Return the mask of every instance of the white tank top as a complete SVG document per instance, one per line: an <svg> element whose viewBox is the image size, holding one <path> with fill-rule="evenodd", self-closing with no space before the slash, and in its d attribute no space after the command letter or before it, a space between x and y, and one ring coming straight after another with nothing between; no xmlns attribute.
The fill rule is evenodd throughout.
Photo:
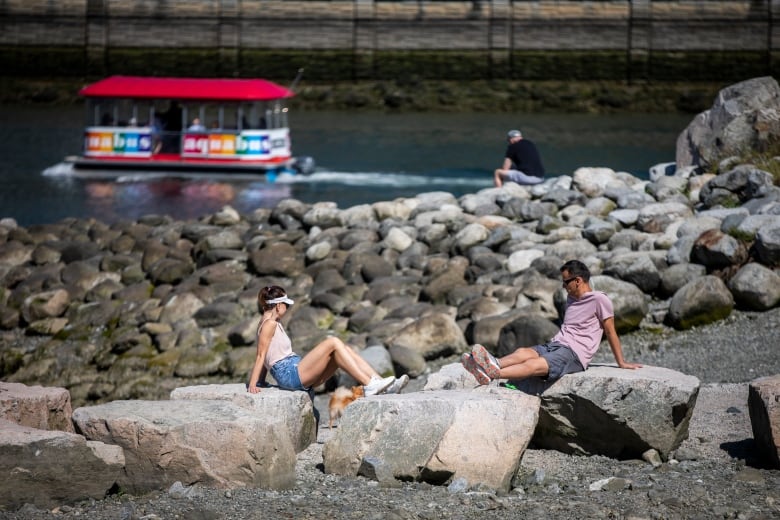
<svg viewBox="0 0 780 520"><path fill-rule="evenodd" d="M281 323L277 321L276 324L276 328L269 345L264 364L268 371L276 362L293 354L291 346L291 341L284 329ZM259 326L257 332L258 337L263 325L268 320L264 320Z"/></svg>

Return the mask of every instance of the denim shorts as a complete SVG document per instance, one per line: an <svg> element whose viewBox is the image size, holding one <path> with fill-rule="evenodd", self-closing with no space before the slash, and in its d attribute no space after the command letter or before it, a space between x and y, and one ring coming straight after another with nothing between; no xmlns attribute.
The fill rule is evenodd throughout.
<svg viewBox="0 0 780 520"><path fill-rule="evenodd" d="M554 381L567 374L585 371L577 356L569 346L556 342L550 342L532 347L547 363L549 368L548 375L543 379L547 381Z"/></svg>
<svg viewBox="0 0 780 520"><path fill-rule="evenodd" d="M278 361L272 366L270 371L272 376L280 388L288 390L298 390L309 391L302 385L298 371L298 366L301 360L301 356L293 354Z"/></svg>

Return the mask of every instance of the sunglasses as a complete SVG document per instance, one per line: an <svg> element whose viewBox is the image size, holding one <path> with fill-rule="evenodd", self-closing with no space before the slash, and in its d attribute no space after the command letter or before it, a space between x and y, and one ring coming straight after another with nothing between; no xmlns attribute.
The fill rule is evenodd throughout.
<svg viewBox="0 0 780 520"><path fill-rule="evenodd" d="M579 277L573 277L568 279L564 279L562 282L562 286L564 287L567 287L569 283L577 279Z"/></svg>

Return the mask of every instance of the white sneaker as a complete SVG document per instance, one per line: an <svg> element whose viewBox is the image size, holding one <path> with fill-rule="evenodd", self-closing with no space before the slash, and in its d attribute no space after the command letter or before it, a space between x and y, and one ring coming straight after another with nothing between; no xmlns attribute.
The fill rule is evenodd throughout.
<svg viewBox="0 0 780 520"><path fill-rule="evenodd" d="M379 394L386 390L395 380L394 376L390 376L385 378L380 378L376 377L371 379L370 382L363 387L365 396L370 396Z"/></svg>
<svg viewBox="0 0 780 520"><path fill-rule="evenodd" d="M396 378L394 382L386 389L385 393L390 394L399 394L408 383L409 379L408 375L404 374L400 378Z"/></svg>

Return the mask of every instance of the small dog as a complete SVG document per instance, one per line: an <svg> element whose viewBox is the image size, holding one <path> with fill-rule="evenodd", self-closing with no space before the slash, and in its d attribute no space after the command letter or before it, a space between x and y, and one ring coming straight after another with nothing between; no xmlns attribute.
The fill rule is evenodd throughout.
<svg viewBox="0 0 780 520"><path fill-rule="evenodd" d="M357 399L364 396L364 391L362 386L355 386L350 389L342 387L338 387L331 396L329 402L329 414L330 418L329 423L329 429L332 429L334 420L339 419L342 414L344 409L351 403Z"/></svg>

